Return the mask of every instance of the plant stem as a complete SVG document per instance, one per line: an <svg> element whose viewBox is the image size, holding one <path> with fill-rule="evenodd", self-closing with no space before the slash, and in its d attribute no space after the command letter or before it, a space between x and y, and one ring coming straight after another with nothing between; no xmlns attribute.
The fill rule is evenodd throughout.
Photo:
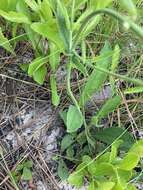
<svg viewBox="0 0 143 190"><path fill-rule="evenodd" d="M116 19L120 22L126 25L127 24L129 29L130 28L133 31L140 37L143 39L143 31L141 27L140 27L130 20L129 19L128 17L124 16L113 10L109 9L104 8L106 9L100 9L93 12L86 17L81 26L75 37L73 45L74 46L73 48L74 50L80 38L80 34L82 33L84 29L87 25L90 20L94 17L100 14L106 14Z"/></svg>

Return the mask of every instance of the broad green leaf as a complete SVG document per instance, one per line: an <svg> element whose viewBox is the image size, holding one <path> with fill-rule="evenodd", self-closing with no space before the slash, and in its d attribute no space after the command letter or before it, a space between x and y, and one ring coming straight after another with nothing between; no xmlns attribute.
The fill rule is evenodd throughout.
<svg viewBox="0 0 143 190"><path fill-rule="evenodd" d="M36 53L36 55L39 55L39 52L41 52L41 49L39 47L41 43L39 43L40 37L40 35L35 32L31 29L30 25L25 24L24 26L23 24L23 26L28 38L31 42L34 49ZM32 20L32 16L30 11L29 8L26 3L22 0L23 1L18 1L17 6L17 11L26 15L29 19L30 20ZM38 46L36 45L39 44Z"/></svg>
<svg viewBox="0 0 143 190"><path fill-rule="evenodd" d="M138 93L142 93L143 91L143 87L141 86L139 87L135 87L127 89L124 91L124 94L129 94Z"/></svg>
<svg viewBox="0 0 143 190"><path fill-rule="evenodd" d="M67 179L69 175L68 169L64 161L61 159L60 161L59 159L58 166L58 175L62 181Z"/></svg>
<svg viewBox="0 0 143 190"><path fill-rule="evenodd" d="M67 117L67 132L71 133L76 131L82 126L83 122L83 117L77 108L78 107L76 107L72 105L71 105L68 110Z"/></svg>
<svg viewBox="0 0 143 190"><path fill-rule="evenodd" d="M32 180L32 171L26 167L23 168L22 179L28 181Z"/></svg>
<svg viewBox="0 0 143 190"><path fill-rule="evenodd" d="M112 190L113 186L114 188L115 183L113 182L100 182L98 186L97 190Z"/></svg>
<svg viewBox="0 0 143 190"><path fill-rule="evenodd" d="M85 157L84 155L82 159L83 163L87 164L92 161L91 157L87 155L85 155Z"/></svg>
<svg viewBox="0 0 143 190"><path fill-rule="evenodd" d="M66 127L67 125L67 111L65 109L64 111L60 111L60 113L59 113L61 118L63 121Z"/></svg>
<svg viewBox="0 0 143 190"><path fill-rule="evenodd" d="M116 173L112 164L108 163L100 163L102 164L97 164L96 167L95 174L93 174L97 177L104 176L115 176L116 174Z"/></svg>
<svg viewBox="0 0 143 190"><path fill-rule="evenodd" d="M137 17L137 9L133 1L134 0L120 0L121 5L126 9L133 18L135 20Z"/></svg>
<svg viewBox="0 0 143 190"><path fill-rule="evenodd" d="M28 75L32 77L33 77L34 80L38 83L42 85L45 79L45 77L47 73L47 69L45 64L47 63L47 57L39 57L35 59L34 59L29 66L28 71Z"/></svg>
<svg viewBox="0 0 143 190"><path fill-rule="evenodd" d="M123 185L122 184L118 182L113 188L112 190L124 190L125 189Z"/></svg>
<svg viewBox="0 0 143 190"><path fill-rule="evenodd" d="M46 65L42 65L42 66L35 70L33 74L33 79L38 83L41 85L43 84L47 73L47 69Z"/></svg>
<svg viewBox="0 0 143 190"><path fill-rule="evenodd" d="M44 21L49 21L47 20L52 19L53 16L51 8L48 1L47 0L43 0L40 6L40 10L39 10Z"/></svg>
<svg viewBox="0 0 143 190"><path fill-rule="evenodd" d="M110 158L110 152L107 152L105 153L99 157L96 161L97 164L99 164L103 162L108 162L109 164Z"/></svg>
<svg viewBox="0 0 143 190"><path fill-rule="evenodd" d="M6 11L6 12L11 10L12 11L16 9L16 5L18 0L0 0L0 9L4 11Z"/></svg>
<svg viewBox="0 0 143 190"><path fill-rule="evenodd" d="M130 152L128 153L126 154L128 155L126 155L118 166L119 168L125 170L129 171L133 169L137 166L138 163L140 158L139 157L137 154Z"/></svg>
<svg viewBox="0 0 143 190"><path fill-rule="evenodd" d="M8 10L6 11L15 11L16 10L17 2L20 0L8 0Z"/></svg>
<svg viewBox="0 0 143 190"><path fill-rule="evenodd" d="M12 11L8 12L3 12L5 11L0 10L0 16L1 16L7 20L12 22L21 23L30 24L30 21L27 16L22 13Z"/></svg>
<svg viewBox="0 0 143 190"><path fill-rule="evenodd" d="M83 175L79 174L81 173L76 172L74 173L73 173L69 176L68 181L70 184L76 186L78 188L79 188L83 186L84 179Z"/></svg>
<svg viewBox="0 0 143 190"><path fill-rule="evenodd" d="M22 63L24 64L20 64L20 68L25 72L28 72L29 64Z"/></svg>
<svg viewBox="0 0 143 190"><path fill-rule="evenodd" d="M118 168L117 170L119 178L120 178L120 181L125 183L129 181L132 177L132 171L128 171Z"/></svg>
<svg viewBox="0 0 143 190"><path fill-rule="evenodd" d="M119 146L124 142L122 140L118 140L114 142L111 147L110 160L110 162L112 162L116 159L118 152L118 150Z"/></svg>
<svg viewBox="0 0 143 190"><path fill-rule="evenodd" d="M138 189L134 186L136 185L130 184L129 184L126 189L127 190L136 190Z"/></svg>
<svg viewBox="0 0 143 190"><path fill-rule="evenodd" d="M120 96L116 96L108 100L107 101L101 108L96 115L92 117L91 122L93 124L97 125L98 121L101 119L106 117L106 115L107 117L109 113L114 111L121 103L121 98Z"/></svg>
<svg viewBox="0 0 143 190"><path fill-rule="evenodd" d="M136 153L139 157L143 157L143 140L140 140L138 141L131 147L130 152Z"/></svg>
<svg viewBox="0 0 143 190"><path fill-rule="evenodd" d="M1 0L0 3L0 9L4 11L8 11L8 0Z"/></svg>
<svg viewBox="0 0 143 190"><path fill-rule="evenodd" d="M58 32L57 24L55 20L53 19L54 20L49 20L49 21L44 23L38 22L32 24L31 27L34 31L46 38L57 45L58 48L59 46L59 52L62 52L63 50L63 43L61 38Z"/></svg>
<svg viewBox="0 0 143 190"><path fill-rule="evenodd" d="M15 54L10 43L9 44L9 40L3 35L2 30L0 27L0 46L1 46L8 51L13 54Z"/></svg>
<svg viewBox="0 0 143 190"><path fill-rule="evenodd" d="M54 106L58 106L60 102L60 96L58 94L57 89L57 85L55 75L52 74L50 77L50 82L52 97L52 102Z"/></svg>
<svg viewBox="0 0 143 190"><path fill-rule="evenodd" d="M121 148L124 149L128 150L133 144L135 142L133 137L129 132L125 131L125 129L117 127L111 127L109 128L102 129L100 130L96 130L95 133L95 138L98 140L108 144L109 145L113 143L118 138L124 141L123 142L121 145Z"/></svg>
<svg viewBox="0 0 143 190"><path fill-rule="evenodd" d="M25 161L23 164L24 167L28 168L32 168L33 164L32 160L27 160L29 161Z"/></svg>
<svg viewBox="0 0 143 190"><path fill-rule="evenodd" d="M68 134L64 136L61 142L61 151L63 152L74 142L74 138L73 135L69 134Z"/></svg>
<svg viewBox="0 0 143 190"><path fill-rule="evenodd" d="M80 97L80 106L84 106L84 105L91 97L94 92L99 91L102 87L102 86L107 78L108 74L106 74L102 72L95 69L94 69L91 74L88 78L86 83L82 91L82 93ZM100 66L100 67L105 69L106 67L106 70L109 66L110 62L110 57L106 57L106 56L109 52L110 50L111 52L110 48L109 43L106 42L105 45L101 51L100 55L101 54L103 58L104 59L96 63L96 66Z"/></svg>
<svg viewBox="0 0 143 190"><path fill-rule="evenodd" d="M46 64L48 60L47 61L47 57L44 57L40 56L38 57L31 62L29 66L28 73L29 76L32 76L36 70L37 70L42 66Z"/></svg>
<svg viewBox="0 0 143 190"><path fill-rule="evenodd" d="M58 23L59 32L64 43L64 46L67 52L69 52L70 38L70 23L69 18L66 7L65 7L63 2L59 0L57 0L57 15L56 15Z"/></svg>

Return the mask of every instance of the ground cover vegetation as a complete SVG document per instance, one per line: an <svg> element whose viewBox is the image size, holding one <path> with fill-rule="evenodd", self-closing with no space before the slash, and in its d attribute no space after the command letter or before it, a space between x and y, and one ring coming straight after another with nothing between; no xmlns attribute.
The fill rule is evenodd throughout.
<svg viewBox="0 0 143 190"><path fill-rule="evenodd" d="M61 180L68 180L69 183L79 188L86 184L88 190L132 190L136 189L135 182L140 180L142 176L143 141L138 139L137 132L140 131L143 123L142 108L142 94L143 90L142 69L142 42L143 38L142 19L142 1L136 0L63 0L1 0L0 9L0 45L10 54L16 57L15 49L17 48L17 44L23 41L29 41L34 54L34 59L28 64L23 63L19 65L21 69L39 85L43 85L48 74L51 93L51 101L53 106L61 108L59 114L64 123L65 133L60 143L60 152L63 156L54 158L58 163L57 173ZM8 171L11 180L15 189L19 189L18 184L18 180L31 180L32 176L32 162L26 159L21 165L17 166L14 172ZM58 69L61 65L65 65L66 71L65 94L68 100L68 105L64 107L61 100L62 96L58 87L57 75L56 74ZM110 90L110 96L102 101L94 101L94 95L103 90L107 85ZM5 25L7 25L10 35L6 35ZM130 52L130 48L134 48L135 53L131 56ZM93 105L91 111L88 107L89 101ZM76 89L71 85L74 81L76 84ZM135 171L138 166L142 172ZM4 159L3 154L1 150L2 161ZM74 172L71 175L70 170Z"/></svg>

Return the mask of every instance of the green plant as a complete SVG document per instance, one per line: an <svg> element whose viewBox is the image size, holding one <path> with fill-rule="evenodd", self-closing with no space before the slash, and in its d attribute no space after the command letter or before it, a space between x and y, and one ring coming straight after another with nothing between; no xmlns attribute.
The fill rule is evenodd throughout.
<svg viewBox="0 0 143 190"><path fill-rule="evenodd" d="M136 188L134 184L130 183L130 180L136 176L135 168L138 164L143 155L143 141L141 140L136 142L131 148L124 156L120 152L120 157L118 151L119 147L122 142L121 140L117 140L119 141L114 141L114 143L112 144L110 152L107 152L101 155L100 153L95 159L93 159L88 156L83 156L82 161L82 162L76 169L69 177L68 179L69 183L79 188L79 187L83 186L85 178L88 184L88 190L105 190L103 189L110 190L135 190Z"/></svg>
<svg viewBox="0 0 143 190"><path fill-rule="evenodd" d="M37 0L2 0L0 7L0 15L2 19L6 21L11 30L12 40L6 39L6 31L1 25L0 34L0 45L15 56L14 49L17 41L23 40L30 41L34 51L35 57L33 61L26 65L21 63L21 68L29 73L27 74L41 85L43 84L48 70L50 69L50 75L49 79L51 90L52 102L54 106L58 106L60 102L60 98L57 85L56 72L62 61L61 54L66 59L67 78L66 89L71 101L69 108L60 113L63 118L68 134L66 134L61 143L61 152L66 154L67 158L74 163L82 157L86 153L92 156L93 153L97 153L96 148L97 141L110 145L119 136L125 131L121 128L113 127L106 129L102 129L103 125L102 120L117 109L122 104L122 99L116 86L116 80L120 79L135 85L125 90L125 94L136 93L142 92L143 81L139 79L116 73L120 61L121 49L120 44L115 41L111 43L109 37L105 40L103 37L103 44L95 45L96 53L91 53L85 41L93 35L96 37L96 42L102 40L94 34L95 29L97 26L99 35L102 33L111 36L111 32L115 30L118 24L114 21L120 23L122 29L127 31L132 30L137 37L143 38L143 31L141 27L134 23L138 16L135 4L140 2L136 0L103 0L105 1L97 0ZM106 82L109 82L112 90L112 94L91 117L87 119L85 109L86 105L94 93L98 92L102 89ZM73 70L76 70L80 79L86 80L83 86L78 85L78 99L74 94L71 85L71 75ZM66 166L63 160L60 159L58 172L61 178L65 179L68 174ZM124 148L129 148L133 142L131 137L129 142L126 141L124 136ZM26 32L23 35L17 36L20 27ZM114 183L109 183L110 190ZM111 30L108 23L111 22ZM95 184L91 182L91 188ZM77 152L73 151L76 146ZM76 50L80 48L80 53ZM83 151L78 152L79 148ZM61 171L63 168L64 174ZM132 136L128 134L127 137Z"/></svg>
<svg viewBox="0 0 143 190"><path fill-rule="evenodd" d="M31 168L32 170L33 162L30 160L25 160L24 162L20 163L12 173L13 177L14 177L15 181L19 182L20 180L24 180L28 181L32 180L32 173Z"/></svg>
<svg viewBox="0 0 143 190"><path fill-rule="evenodd" d="M13 22L12 28L13 32L15 38L19 25L25 30L27 37L31 42L35 51L35 58L29 66L28 71L29 76L33 77L36 82L43 85L47 71L47 67L50 66L51 70L50 83L52 95L52 101L55 106L59 105L60 99L57 88L56 79L56 71L60 63L60 53L64 54L67 59L67 89L73 103L79 111L80 118L82 115L77 101L74 97L70 85L70 77L72 69L75 68L85 75L88 74L87 65L82 63L79 59L75 53L76 45L81 46L82 43L90 33L97 25L103 18L100 14L107 14L114 17L128 26L142 37L142 31L137 25L130 21L129 17L125 17L119 14L115 11L103 9L108 6L112 7L113 1L111 0L107 0L102 3L98 0L94 1L93 0L87 1L88 0L68 1L61 1L41 0L37 1L33 0L26 0L16 1L18 0L8 1L9 0L3 2L0 7L0 15L9 22ZM82 98L86 96L85 102L87 98L87 93L89 98L92 93L106 80L106 77L102 78L103 75L107 76L109 74L107 64L103 65L103 69L99 66L101 68L95 68L85 88L86 94L83 90L82 94ZM137 13L136 8L134 4L131 0L127 2L124 0L120 0L119 3L125 11L126 9L130 16L135 19L137 17ZM7 39L1 34L1 45L9 51L12 52L11 46ZM95 89L88 89L88 83L91 84L95 71L99 73L96 80L98 81ZM47 42L45 41L48 40L48 51L45 51L45 49L43 41ZM81 9L82 5L86 7L84 13ZM85 26L90 19L90 23L85 30ZM122 77L126 80L127 78ZM115 76L119 77L118 75Z"/></svg>

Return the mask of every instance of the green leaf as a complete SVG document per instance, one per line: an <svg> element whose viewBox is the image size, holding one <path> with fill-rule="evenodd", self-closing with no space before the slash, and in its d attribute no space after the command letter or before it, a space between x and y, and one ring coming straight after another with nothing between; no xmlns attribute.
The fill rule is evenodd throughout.
<svg viewBox="0 0 143 190"><path fill-rule="evenodd" d="M0 27L0 46L1 46L8 51L13 54L15 54L10 43L9 44L9 40L3 35L2 30Z"/></svg>
<svg viewBox="0 0 143 190"><path fill-rule="evenodd" d="M81 173L75 172L71 174L68 179L68 182L72 185L77 186L75 187L79 188L83 186L84 179L83 175L79 174Z"/></svg>
<svg viewBox="0 0 143 190"><path fill-rule="evenodd" d="M115 176L116 174L116 173L112 164L108 163L100 163L102 164L97 164L96 167L95 174L93 174L97 177L104 176Z"/></svg>
<svg viewBox="0 0 143 190"><path fill-rule="evenodd" d="M20 164L18 164L16 168L16 171L20 171L23 170L24 166L24 164L22 163Z"/></svg>
<svg viewBox="0 0 143 190"><path fill-rule="evenodd" d="M125 183L129 181L131 179L132 175L132 171L129 171L118 168L117 170L119 178L120 178L120 181L125 182Z"/></svg>
<svg viewBox="0 0 143 190"><path fill-rule="evenodd" d="M8 0L1 0L0 7L0 9L4 11L8 11Z"/></svg>
<svg viewBox="0 0 143 190"><path fill-rule="evenodd" d="M67 125L67 111L65 109L64 111L60 111L60 113L59 113L61 118L63 121L66 127Z"/></svg>
<svg viewBox="0 0 143 190"><path fill-rule="evenodd" d="M136 153L140 158L143 157L143 140L140 140L138 141L131 147L130 152Z"/></svg>
<svg viewBox="0 0 143 190"><path fill-rule="evenodd" d="M97 164L99 164L103 162L109 162L110 160L110 152L107 152L105 153L99 157L96 161Z"/></svg>
<svg viewBox="0 0 143 190"><path fill-rule="evenodd" d="M98 70L94 69L90 76L89 77L86 84L85 85L82 91L82 93L80 97L80 106L83 106L91 97L94 92L99 91L107 78L108 74L106 74ZM100 67L105 69L106 67L106 70L109 66L110 62L110 57L106 55L111 51L110 48L109 43L106 42L105 45L101 51L100 55L104 58L100 61L96 63L96 66L100 66Z"/></svg>
<svg viewBox="0 0 143 190"><path fill-rule="evenodd" d="M114 49L112 58L111 71L114 72L115 72L119 63L120 53L121 50L120 49L119 45L117 44Z"/></svg>
<svg viewBox="0 0 143 190"><path fill-rule="evenodd" d="M47 73L47 69L45 64L47 63L47 57L39 57L35 59L34 59L29 66L28 71L28 75L34 78L35 81L40 84L44 84L43 83L45 79L45 77Z"/></svg>
<svg viewBox="0 0 143 190"><path fill-rule="evenodd" d="M63 2L59 0L57 0L57 15L56 15L57 17L59 32L62 39L64 43L64 46L68 53L70 46L69 48L70 40L70 23L69 18L66 7L65 7Z"/></svg>
<svg viewBox="0 0 143 190"><path fill-rule="evenodd" d="M61 151L64 152L74 141L74 136L70 134L68 134L64 136L61 143Z"/></svg>
<svg viewBox="0 0 143 190"><path fill-rule="evenodd" d="M51 68L53 72L56 72L58 65L59 67L60 61L60 52L58 47L53 43L49 43L50 52L49 61ZM54 55L53 53L54 51Z"/></svg>
<svg viewBox="0 0 143 190"><path fill-rule="evenodd" d="M72 162L74 159L74 152L75 154L74 148L75 147L71 146L66 150L66 155L69 161L71 160Z"/></svg>
<svg viewBox="0 0 143 190"><path fill-rule="evenodd" d="M38 57L31 62L29 66L28 73L29 76L33 76L34 72L40 68L42 66L46 64L48 60L47 61L47 57L44 57L40 56Z"/></svg>
<svg viewBox="0 0 143 190"><path fill-rule="evenodd" d="M112 190L124 190L125 189L123 185L122 184L118 182L114 187Z"/></svg>
<svg viewBox="0 0 143 190"><path fill-rule="evenodd" d="M29 161L25 161L23 164L24 167L28 168L32 168L33 167L33 163L32 160L27 160Z"/></svg>
<svg viewBox="0 0 143 190"><path fill-rule="evenodd" d="M129 94L138 93L142 93L143 91L143 87L141 86L142 87L137 87L129 88L124 91L124 94Z"/></svg>
<svg viewBox="0 0 143 190"><path fill-rule="evenodd" d="M121 5L126 9L133 18L135 20L137 17L137 9L133 1L131 0L120 0Z"/></svg>
<svg viewBox="0 0 143 190"><path fill-rule="evenodd" d="M89 185L87 189L88 190L95 190L97 187L94 181L94 179Z"/></svg>
<svg viewBox="0 0 143 190"><path fill-rule="evenodd" d="M127 150L132 146L134 142L135 142L133 137L129 132L125 131L125 129L117 127L111 127L109 128L102 129L100 130L96 130L95 133L95 138L98 140L108 144L109 145L113 143L118 138L124 141L123 142L121 145L121 148Z"/></svg>
<svg viewBox="0 0 143 190"><path fill-rule="evenodd" d="M7 12L7 11L11 10L15 10L16 9L16 5L18 0L1 0L0 3L0 9Z"/></svg>
<svg viewBox="0 0 143 190"><path fill-rule="evenodd" d="M22 63L24 64L20 64L20 68L25 72L28 72L29 64Z"/></svg>
<svg viewBox="0 0 143 190"><path fill-rule="evenodd" d="M99 9L107 7L112 1L113 0L107 0L103 1L99 0L91 0L91 7L93 7L95 9Z"/></svg>
<svg viewBox="0 0 143 190"><path fill-rule="evenodd" d="M30 22L27 16L22 13L14 12L15 11L5 12L1 10L0 11L0 16L1 16L7 20L12 22L21 23L30 24Z"/></svg>
<svg viewBox="0 0 143 190"><path fill-rule="evenodd" d="M59 52L62 52L64 48L63 47L63 43L61 38L58 32L58 30L56 20L53 19L49 20L50 21L44 23L38 22L32 24L31 27L34 31L46 38L52 42L56 44L59 49Z"/></svg>
<svg viewBox="0 0 143 190"><path fill-rule="evenodd" d="M78 107L76 107L72 105L71 105L68 110L67 117L67 132L71 133L76 131L82 126L83 122L83 117L77 108Z"/></svg>
<svg viewBox="0 0 143 190"><path fill-rule="evenodd" d="M44 65L43 65L39 68L35 70L37 71L34 71L33 76L34 80L41 85L43 84L47 73L47 67Z"/></svg>
<svg viewBox="0 0 143 190"><path fill-rule="evenodd" d="M123 158L123 159L119 165L118 166L119 168L125 170L129 171L135 168L137 165L140 159L138 155L134 153L130 152Z"/></svg>
<svg viewBox="0 0 143 190"><path fill-rule="evenodd" d="M134 186L136 185L130 184L129 184L126 189L127 190L136 190L138 189Z"/></svg>
<svg viewBox="0 0 143 190"><path fill-rule="evenodd" d="M115 183L113 182L100 182L98 186L97 190L112 190L113 186L114 188Z"/></svg>
<svg viewBox="0 0 143 190"><path fill-rule="evenodd" d="M74 56L72 59L73 67L74 68L75 68L81 72L84 76L88 76L87 70L84 64L83 64L77 59L78 58Z"/></svg>
<svg viewBox="0 0 143 190"><path fill-rule="evenodd" d="M43 0L40 6L40 12L42 16L42 17L45 21L49 21L47 20L52 19L53 16L51 8L48 1L47 0Z"/></svg>
<svg viewBox="0 0 143 190"><path fill-rule="evenodd" d="M60 96L58 94L57 89L57 85L55 75L52 74L50 77L50 83L52 95L52 102L54 106L58 106L60 102Z"/></svg>
<svg viewBox="0 0 143 190"><path fill-rule="evenodd" d="M32 174L31 170L26 167L23 168L22 179L27 181L32 180Z"/></svg>
<svg viewBox="0 0 143 190"><path fill-rule="evenodd" d="M122 140L118 140L114 142L111 147L110 160L110 162L112 162L116 159L118 151L119 146L124 142Z"/></svg>
<svg viewBox="0 0 143 190"><path fill-rule="evenodd" d="M68 169L64 161L61 159L60 161L59 159L58 166L58 175L62 181L67 179L69 175Z"/></svg>
<svg viewBox="0 0 143 190"><path fill-rule="evenodd" d="M33 11L38 12L39 11L39 7L35 0L24 0L25 2Z"/></svg>
<svg viewBox="0 0 143 190"><path fill-rule="evenodd" d="M117 44L114 49L112 58L111 71L112 72L116 72L117 67L118 67L120 55L120 47L117 45L119 44ZM115 78L112 76L110 76L110 81L113 95L116 91Z"/></svg>
<svg viewBox="0 0 143 190"><path fill-rule="evenodd" d="M98 120L99 120L106 117L106 115L107 117L109 113L114 111L121 103L121 98L120 96L116 96L108 100L107 101L98 112L95 117L94 115L91 120L91 123L97 125Z"/></svg>

